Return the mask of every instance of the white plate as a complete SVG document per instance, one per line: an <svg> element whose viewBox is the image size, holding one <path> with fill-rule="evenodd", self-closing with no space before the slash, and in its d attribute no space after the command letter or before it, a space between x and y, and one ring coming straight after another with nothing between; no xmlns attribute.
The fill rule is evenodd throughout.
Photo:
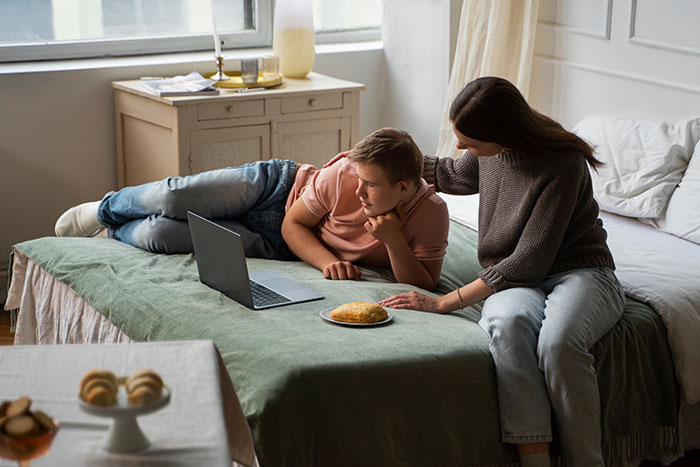
<svg viewBox="0 0 700 467"><path fill-rule="evenodd" d="M347 326L360 327L364 327L381 325L390 322L393 318L391 314L387 310L387 318L381 321L370 323L361 323L345 322L333 320L330 316L335 307L331 307L320 311L320 316L325 320L335 324Z"/></svg>

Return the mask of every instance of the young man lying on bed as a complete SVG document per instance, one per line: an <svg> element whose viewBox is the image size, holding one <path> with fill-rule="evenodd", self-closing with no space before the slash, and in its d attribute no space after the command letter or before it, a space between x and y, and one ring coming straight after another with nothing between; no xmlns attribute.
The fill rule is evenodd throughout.
<svg viewBox="0 0 700 467"><path fill-rule="evenodd" d="M56 221L56 236L107 236L146 250L159 253L190 253L193 249L186 219L188 209L212 220L242 235L247 256L280 259L299 258L322 271L326 279L359 279L361 274L356 264L391 266L397 280L431 290L437 285L447 244L449 221L446 204L421 177L423 162L422 153L407 132L386 127L372 133L347 152L338 154L321 169L287 160L274 159L182 177L173 177L108 193L99 201L84 203L68 210Z"/></svg>

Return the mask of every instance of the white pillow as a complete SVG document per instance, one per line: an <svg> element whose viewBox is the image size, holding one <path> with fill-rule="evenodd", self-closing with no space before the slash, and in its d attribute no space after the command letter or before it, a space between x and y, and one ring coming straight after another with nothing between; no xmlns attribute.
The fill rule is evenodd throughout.
<svg viewBox="0 0 700 467"><path fill-rule="evenodd" d="M573 131L590 143L596 146L596 157L606 165L597 171L591 170L594 196L603 210L626 216L642 218L653 218L659 216L665 207L674 189L681 180L696 141L700 138L700 119L687 120L671 125L659 122L628 120L597 116L586 118L577 124Z"/></svg>
<svg viewBox="0 0 700 467"><path fill-rule="evenodd" d="M670 197L666 210L657 219L639 219L662 231L696 243L700 244L700 140L696 145L687 168L679 184Z"/></svg>

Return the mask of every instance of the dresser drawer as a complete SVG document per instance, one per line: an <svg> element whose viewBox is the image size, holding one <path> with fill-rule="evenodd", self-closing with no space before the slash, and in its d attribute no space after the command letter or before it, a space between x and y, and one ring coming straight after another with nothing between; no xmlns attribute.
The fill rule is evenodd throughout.
<svg viewBox="0 0 700 467"><path fill-rule="evenodd" d="M208 103L198 104L197 109L197 117L199 121L247 117L264 116L264 100L258 99L256 100L243 100L234 102L218 103Z"/></svg>
<svg viewBox="0 0 700 467"><path fill-rule="evenodd" d="M309 94L302 96L286 97L282 98L281 107L281 112L285 114L318 110L339 109L343 107L343 102L342 93L326 93L324 94Z"/></svg>

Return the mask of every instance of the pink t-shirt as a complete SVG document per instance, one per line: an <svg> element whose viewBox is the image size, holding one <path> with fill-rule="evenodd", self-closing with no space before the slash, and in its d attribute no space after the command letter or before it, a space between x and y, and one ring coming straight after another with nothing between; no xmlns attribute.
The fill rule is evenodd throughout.
<svg viewBox="0 0 700 467"><path fill-rule="evenodd" d="M287 210L300 197L311 212L322 219L312 230L326 248L341 260L382 266L390 264L388 253L384 244L372 236L363 226L369 218L364 214L361 203L355 194L358 184L358 177L353 163L346 158L347 153L340 153L320 170L310 165L298 166L294 184L286 203ZM420 260L431 260L442 259L446 252L449 223L449 218L446 203L434 192L434 187L421 179L421 185L413 198L403 206L406 217L402 231L415 256Z"/></svg>

